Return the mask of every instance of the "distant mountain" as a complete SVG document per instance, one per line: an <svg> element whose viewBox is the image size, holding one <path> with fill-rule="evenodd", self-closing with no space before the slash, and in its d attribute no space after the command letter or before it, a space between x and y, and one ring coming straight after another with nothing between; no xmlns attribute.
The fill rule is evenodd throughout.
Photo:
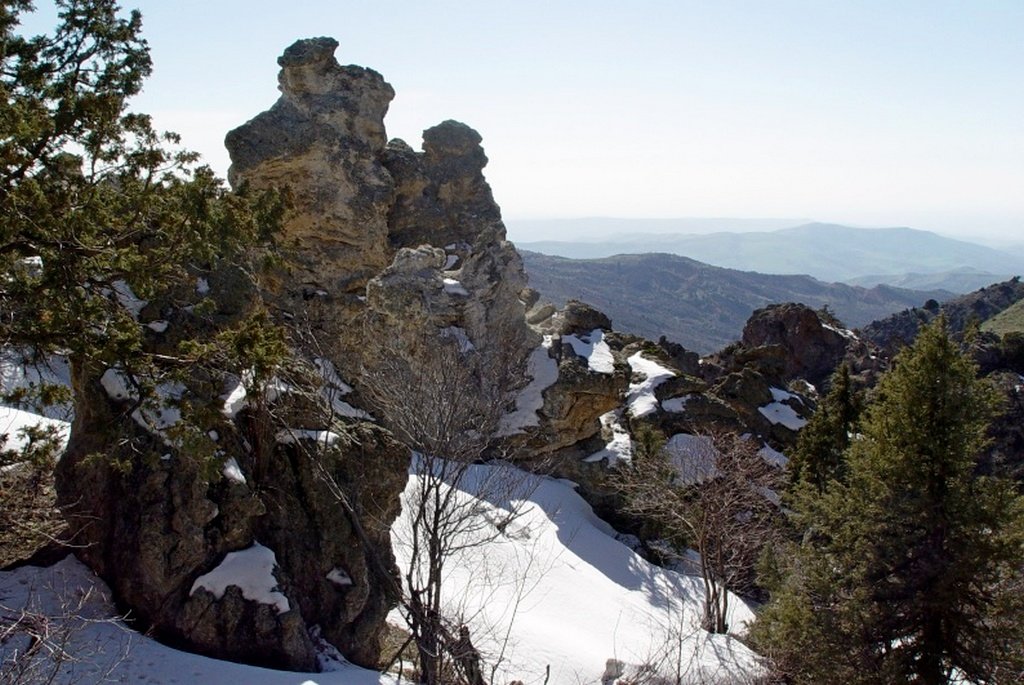
<svg viewBox="0 0 1024 685"><path fill-rule="evenodd" d="M905 228L863 229L831 224L813 223L795 227L765 232L724 232L708 234L635 234L588 241L547 241L518 243L520 249L556 256L590 259L628 253L635 254L658 252L680 255L720 267L774 274L807 274L830 282L845 281L873 274L929 274L947 272L964 268L996 274L1024 274L1024 256L919 230Z"/></svg>
<svg viewBox="0 0 1024 685"><path fill-rule="evenodd" d="M847 284L868 287L880 284L886 284L909 289L922 290L945 290L960 294L965 294L989 285L1005 281L1013 276L1009 274L996 274L967 267L935 273L913 273L863 276L846 280Z"/></svg>
<svg viewBox="0 0 1024 685"><path fill-rule="evenodd" d="M715 267L680 256L665 254L622 255L594 260L576 260L521 251L531 286L558 305L571 298L583 300L604 312L611 318L616 329L635 333L655 340L662 335L702 354L713 352L739 338L745 323L753 311L768 304L793 301L817 308L828 305L847 326L856 327L931 298L946 299L953 295L943 291L923 292L883 286L868 289L842 284L828 284L807 276L768 275Z"/></svg>
<svg viewBox="0 0 1024 685"><path fill-rule="evenodd" d="M807 223L808 219L778 218L677 218L651 219L593 217L589 218L520 220L504 219L510 238L518 244L531 240L556 238L568 242L591 242L625 236L672 234L702 234L728 232L740 233L772 231Z"/></svg>
<svg viewBox="0 0 1024 685"><path fill-rule="evenodd" d="M960 334L973 321L985 328L990 320L1007 329L1014 325L1015 315L1019 316L1019 310L1010 309L1024 299L1024 285L1018 277L1004 282L987 286L976 291L950 300L940 305L936 303L926 303L891 315L863 327L861 336L877 345L889 354L893 354L914 340L920 327L941 313L946 317L948 329L955 334ZM1001 321L997 318L1003 312L1009 312ZM1000 333L1004 331L994 330L991 323L988 328Z"/></svg>

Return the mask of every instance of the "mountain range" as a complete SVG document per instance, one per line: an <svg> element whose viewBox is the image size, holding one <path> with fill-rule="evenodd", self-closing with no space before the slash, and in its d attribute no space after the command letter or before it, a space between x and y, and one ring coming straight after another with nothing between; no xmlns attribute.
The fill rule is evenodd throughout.
<svg viewBox="0 0 1024 685"><path fill-rule="evenodd" d="M793 301L817 308L827 305L847 326L858 327L906 308L919 305L929 299L946 300L954 295L944 290L911 290L884 285L869 288L824 282L805 275L770 275L713 266L684 257L668 254L620 255L598 259L571 259L521 250L530 285L559 306L570 298L585 301L608 315L616 329L655 339L662 335L704 355L717 350L738 338L746 321L754 310L772 303Z"/></svg>
<svg viewBox="0 0 1024 685"><path fill-rule="evenodd" d="M938 235L931 232L907 228L863 229L834 224L812 223L783 229L706 233L644 233L661 225L637 219L634 232L584 240L551 240L517 243L521 249L548 255L582 259L593 259L622 254L665 253L683 256L718 267L772 274L805 274L821 280L870 286L882 283L907 287L967 292L1024 272L1024 255ZM566 220L564 233L579 230L578 221ZM551 235L558 235L557 222L550 222Z"/></svg>

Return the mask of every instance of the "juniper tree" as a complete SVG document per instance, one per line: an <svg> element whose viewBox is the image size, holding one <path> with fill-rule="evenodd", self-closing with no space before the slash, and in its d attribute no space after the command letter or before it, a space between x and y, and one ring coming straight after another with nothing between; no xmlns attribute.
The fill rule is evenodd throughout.
<svg viewBox="0 0 1024 685"><path fill-rule="evenodd" d="M894 369L884 376L846 455L848 467L846 482L830 481L823 492L806 487L793 503L797 525L805 531L802 543L789 550L790 562L773 583L773 597L755 625L754 640L786 676L796 682L945 683L960 677L976 682L1020 682L1020 648L1024 633L1018 598L1024 557L1024 506L1011 483L976 475L976 459L985 444L985 433L996 406L994 391L949 337L942 317L923 329L913 346L898 355Z"/></svg>
<svg viewBox="0 0 1024 685"><path fill-rule="evenodd" d="M852 386L849 368L844 362L831 377L829 390L809 422L800 432L797 444L788 465L791 484L807 483L822 491L830 480L845 478L845 453L849 446L859 412L859 400Z"/></svg>

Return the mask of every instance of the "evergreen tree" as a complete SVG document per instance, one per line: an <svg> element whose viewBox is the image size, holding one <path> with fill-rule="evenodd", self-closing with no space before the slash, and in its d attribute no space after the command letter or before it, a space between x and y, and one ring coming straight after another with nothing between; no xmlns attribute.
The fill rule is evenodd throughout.
<svg viewBox="0 0 1024 685"><path fill-rule="evenodd" d="M1018 597L1024 557L1024 508L1011 483L975 475L976 457L985 444L985 433L995 407L994 392L949 337L942 317L921 331L914 345L899 355L894 369L883 378L848 451L847 482L831 481L822 492L807 487L795 498L796 523L805 533L802 543L789 550L789 565L772 581L773 598L755 626L754 640L794 682L946 683L962 677L975 682L1019 682L1024 621Z"/></svg>
<svg viewBox="0 0 1024 685"><path fill-rule="evenodd" d="M52 35L21 36L18 22L34 8L29 0L4 0L0 5L0 209L0 345L40 354L65 353L77 368L100 369L117 364L142 373L156 358L144 353L145 329L127 303L135 296L144 300L159 299L172 306L190 304L174 296L175 288L195 282L196 274L212 268L267 235L279 217L280 206L270 194L254 198L229 192L208 167L197 165L197 155L177 148L177 135L156 133L148 116L131 112L128 104L152 69L138 11L122 17L115 0L57 0L58 24Z"/></svg>
<svg viewBox="0 0 1024 685"><path fill-rule="evenodd" d="M800 432L797 444L788 464L791 484L807 483L822 491L831 479L845 479L845 454L850 445L851 439L859 413L859 400L852 386L849 368L844 362L831 377L829 391L820 403L813 417Z"/></svg>

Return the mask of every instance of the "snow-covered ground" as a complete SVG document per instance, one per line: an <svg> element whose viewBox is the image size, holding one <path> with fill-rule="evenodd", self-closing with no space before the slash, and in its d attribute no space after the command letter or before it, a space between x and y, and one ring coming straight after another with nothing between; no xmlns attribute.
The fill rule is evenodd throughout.
<svg viewBox="0 0 1024 685"><path fill-rule="evenodd" d="M703 589L699 579L652 566L616 539L614 530L596 516L568 482L529 476L498 466L474 466L461 485L459 500L473 505L475 535L486 541L450 559L444 587L450 610L466 619L477 647L496 666L495 684L520 678L525 684L542 683L550 666L549 684L600 683L610 659L620 661L629 675L629 665L657 663L674 672L678 668L687 675L682 682L720 682L757 670L757 657L733 637L709 634L698 628ZM87 597L84 621L74 622L67 651L81 660L65 664L58 682L95 682L106 672L110 681L130 683L234 683L308 685L392 683L392 679L347 664L335 671L315 674L286 673L219 661L175 650L126 629L120 622L100 620L114 615L105 587L79 563L70 558L50 569L24 568L0 575L0 602L6 615L26 607L59 618L63 607ZM392 532L400 563L407 563L408 517L397 521ZM738 630L753 617L749 609L736 598L730 624ZM18 637L0 645L0 658L6 658L25 642ZM510 510L519 514L499 533L496 528ZM510 474L517 479L513 488L492 487ZM404 497L413 496L419 476L412 474ZM484 490L484 497L474 504L473 491Z"/></svg>

